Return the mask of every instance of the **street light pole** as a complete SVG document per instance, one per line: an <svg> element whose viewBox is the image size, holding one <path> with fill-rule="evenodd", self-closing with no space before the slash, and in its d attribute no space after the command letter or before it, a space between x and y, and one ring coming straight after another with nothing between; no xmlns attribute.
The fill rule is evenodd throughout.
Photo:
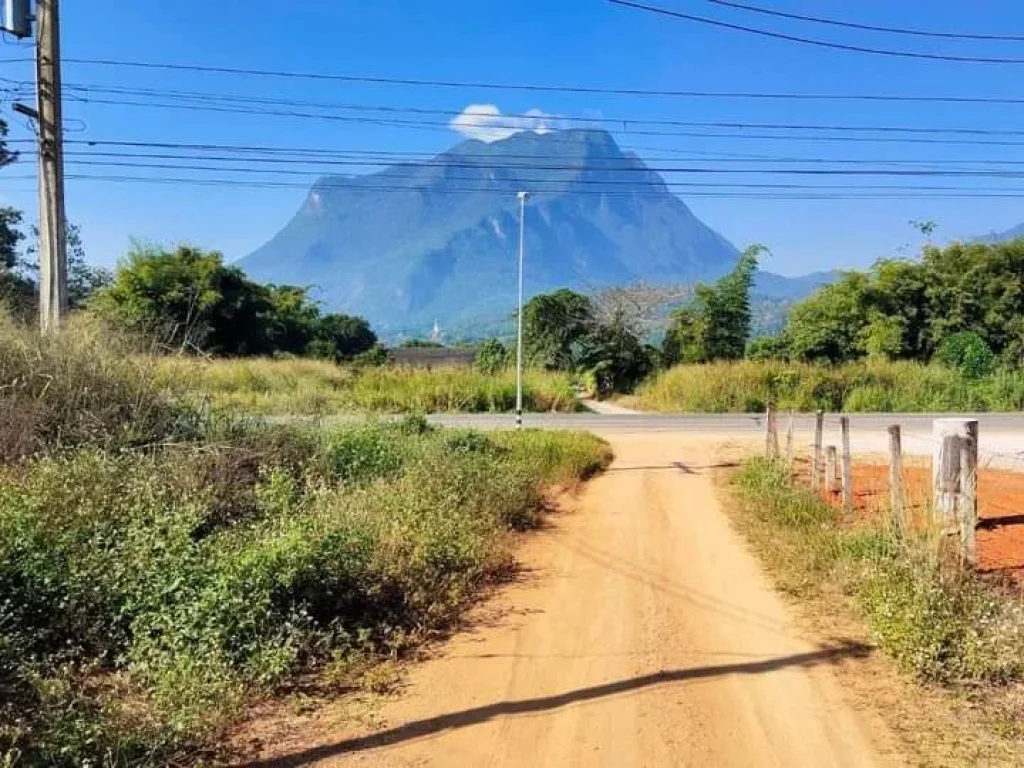
<svg viewBox="0 0 1024 768"><path fill-rule="evenodd" d="M518 274L517 355L516 427L521 429L523 422L522 418L523 408L523 309L524 287L524 250L525 228L525 205L529 194L524 191L519 191L518 196L520 203L520 222L519 245Z"/></svg>

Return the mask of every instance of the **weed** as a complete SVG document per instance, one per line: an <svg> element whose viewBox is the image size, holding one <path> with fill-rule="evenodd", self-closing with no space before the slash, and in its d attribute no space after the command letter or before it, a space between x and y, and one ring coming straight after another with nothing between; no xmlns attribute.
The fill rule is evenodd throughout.
<svg viewBox="0 0 1024 768"><path fill-rule="evenodd" d="M833 366L767 360L730 362L677 366L645 382L627 402L636 407L665 412L761 412L769 401L783 409L861 412L951 411L1010 411L1024 409L1024 372L1001 369L991 374L973 378L949 367L908 362L862 361Z"/></svg>
<svg viewBox="0 0 1024 768"><path fill-rule="evenodd" d="M809 585L833 584L854 597L879 643L902 667L923 681L959 686L992 683L1003 684L1024 679L1024 603L963 569L938 549L934 537L903 537L881 521L845 526L836 510L805 489L795 486L784 463L755 459L733 477L744 503L743 519L748 532L763 544L785 579Z"/></svg>

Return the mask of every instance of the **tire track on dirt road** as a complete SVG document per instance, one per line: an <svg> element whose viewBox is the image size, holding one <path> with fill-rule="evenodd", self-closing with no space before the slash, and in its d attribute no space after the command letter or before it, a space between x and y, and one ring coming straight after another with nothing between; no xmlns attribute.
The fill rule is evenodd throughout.
<svg viewBox="0 0 1024 768"><path fill-rule="evenodd" d="M501 617L452 637L434 658L410 668L408 689L398 698L381 704L382 728L373 731L354 723L302 727L275 740L256 766L322 765L393 766L616 766L861 766L902 764L879 717L852 707L829 666L857 663L869 650L851 641L820 647L803 641L750 553L719 507L708 468L711 443L662 434L613 437L616 462L539 532L526 538L518 554L528 576L498 593L483 609Z"/></svg>

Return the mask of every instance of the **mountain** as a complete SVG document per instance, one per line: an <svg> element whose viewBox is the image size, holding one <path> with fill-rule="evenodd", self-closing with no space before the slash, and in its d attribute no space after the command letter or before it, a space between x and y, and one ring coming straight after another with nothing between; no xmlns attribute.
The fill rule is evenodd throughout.
<svg viewBox="0 0 1024 768"><path fill-rule="evenodd" d="M494 143L469 140L426 162L406 162L363 176L325 176L315 183L296 214L273 239L239 263L256 280L310 286L327 309L364 315L385 338L424 334L437 322L446 335L481 336L507 326L515 305L519 232L518 190L530 190L525 227L525 291L528 296L566 286L583 291L641 280L657 284L712 280L730 269L739 254L733 245L701 221L636 154L623 151L608 132L597 130L568 130L542 134L524 132ZM760 279L789 295L784 277L765 275Z"/></svg>
<svg viewBox="0 0 1024 768"><path fill-rule="evenodd" d="M788 277L762 271L757 273L753 290L755 295L777 299L798 300L803 298L814 292L819 287L835 282L839 277L840 273L836 270L815 272L807 275L796 277Z"/></svg>
<svg viewBox="0 0 1024 768"><path fill-rule="evenodd" d="M1024 223L1001 232L992 232L986 235L975 238L973 239L986 243L998 243L1024 237Z"/></svg>

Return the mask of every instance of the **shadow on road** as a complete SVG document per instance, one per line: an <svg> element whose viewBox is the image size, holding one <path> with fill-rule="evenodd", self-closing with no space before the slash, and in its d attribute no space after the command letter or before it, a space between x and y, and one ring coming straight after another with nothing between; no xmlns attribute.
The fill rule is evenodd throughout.
<svg viewBox="0 0 1024 768"><path fill-rule="evenodd" d="M499 717L523 715L543 712L578 703L635 692L669 684L728 675L759 675L786 668L815 666L835 663L847 658L864 658L872 652L869 645L848 641L837 645L810 652L750 662L669 670L549 696L516 701L504 701L412 722L379 732L309 749L274 759L245 763L244 768L288 768L347 753L393 746L405 742L432 736L447 730L477 725Z"/></svg>

